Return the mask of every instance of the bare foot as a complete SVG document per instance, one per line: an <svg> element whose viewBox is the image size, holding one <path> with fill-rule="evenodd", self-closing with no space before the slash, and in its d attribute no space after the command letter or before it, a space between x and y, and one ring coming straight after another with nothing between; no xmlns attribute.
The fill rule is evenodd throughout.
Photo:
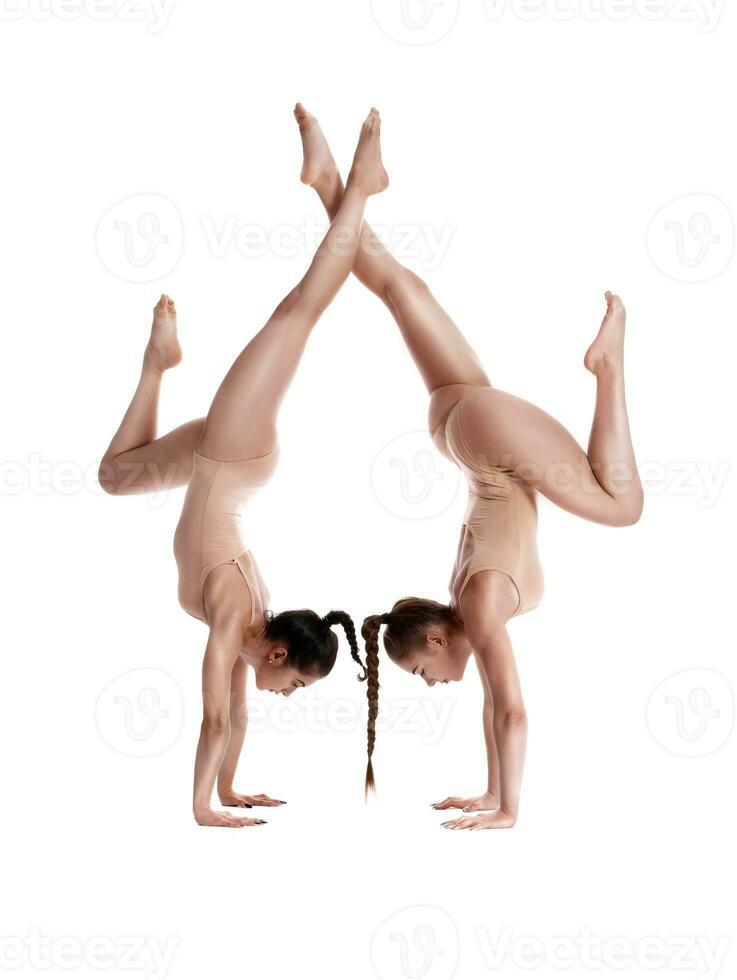
<svg viewBox="0 0 737 980"><path fill-rule="evenodd" d="M339 177L338 169L326 139L316 118L306 110L301 103L296 103L294 114L299 126L302 141L304 158L300 178L303 183L312 187L326 179L335 179Z"/></svg>
<svg viewBox="0 0 737 980"><path fill-rule="evenodd" d="M584 364L587 369L594 374L607 367L621 367L623 362L626 313L625 308L620 297L607 291L606 295L607 311L597 336L585 355Z"/></svg>
<svg viewBox="0 0 737 980"><path fill-rule="evenodd" d="M388 186L389 180L381 159L380 132L381 122L378 110L372 108L367 118L363 124L349 177L348 183L359 187L369 195L380 193Z"/></svg>
<svg viewBox="0 0 737 980"><path fill-rule="evenodd" d="M174 301L164 293L155 307L150 339L146 349L146 355L159 370L164 371L177 365L182 360L182 353L177 336L177 316Z"/></svg>

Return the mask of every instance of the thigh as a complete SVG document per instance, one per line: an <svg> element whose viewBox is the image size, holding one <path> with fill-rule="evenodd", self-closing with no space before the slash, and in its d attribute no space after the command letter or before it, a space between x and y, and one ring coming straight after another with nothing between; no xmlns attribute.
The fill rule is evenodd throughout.
<svg viewBox="0 0 737 980"><path fill-rule="evenodd" d="M129 450L112 459L104 460L100 468L100 482L107 489L119 495L159 492L185 485L189 482L192 473L193 455L202 435L205 419L199 418L184 424L144 446Z"/></svg>
<svg viewBox="0 0 737 980"><path fill-rule="evenodd" d="M296 289L284 299L267 323L248 344L235 361L219 388L211 405L198 451L209 458L226 461L261 457L272 451L277 443L277 414L284 396L294 376L313 324L300 305Z"/></svg>
<svg viewBox="0 0 737 980"><path fill-rule="evenodd" d="M430 393L439 388L452 385L489 385L489 380L478 358L463 334L434 296L422 279L404 269L386 285L383 298L395 318L410 352Z"/></svg>
<svg viewBox="0 0 737 980"><path fill-rule="evenodd" d="M464 401L461 407L461 424L470 448L482 461L511 468L527 485L538 491L558 506L578 516L600 523L609 524L615 519L617 510L615 500L601 488L592 470L585 452L563 425L535 405L496 389L487 388L479 390Z"/></svg>

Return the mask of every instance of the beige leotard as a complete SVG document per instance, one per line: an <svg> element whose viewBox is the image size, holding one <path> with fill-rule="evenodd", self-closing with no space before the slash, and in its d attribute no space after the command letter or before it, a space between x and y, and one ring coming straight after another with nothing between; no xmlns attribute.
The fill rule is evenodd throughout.
<svg viewBox="0 0 737 980"><path fill-rule="evenodd" d="M245 546L242 518L245 507L250 499L272 476L278 461L278 448L259 458L225 462L208 459L195 452L193 471L187 490L181 515L174 539L174 551L179 573L179 601L183 610L206 623L203 592L207 576L218 566L229 563L239 567L251 595L251 624L268 606L269 596L253 557Z"/></svg>
<svg viewBox="0 0 737 980"><path fill-rule="evenodd" d="M464 590L473 575L481 571L490 570L502 572L509 576L518 593L518 604L514 616L529 611L539 604L543 591L543 575L536 544L537 514L535 491L524 486L513 471L495 460L493 454L484 459L470 449L462 423L463 397L453 408L433 434L433 441L441 453L456 463L468 480L469 499L450 585L452 604L457 608Z"/></svg>

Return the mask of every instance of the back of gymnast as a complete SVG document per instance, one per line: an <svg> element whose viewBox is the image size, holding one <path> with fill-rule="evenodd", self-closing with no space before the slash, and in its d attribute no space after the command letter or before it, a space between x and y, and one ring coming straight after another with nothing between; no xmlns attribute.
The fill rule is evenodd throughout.
<svg viewBox="0 0 737 980"><path fill-rule="evenodd" d="M111 494L145 493L186 484L187 492L174 543L179 573L179 601L185 610L208 625L209 633L203 664L203 718L195 762L193 812L199 825L225 827L255 826L266 821L242 817L211 807L216 784L221 805L237 807L276 806L284 802L262 794L251 796L235 792L233 782L245 734L245 703L248 666L254 670L257 687L287 696L327 675L335 663L339 640L330 627L340 624L345 630L353 659L362 666L353 622L346 612L334 611L322 617L309 609L270 614L268 593L244 538L240 518L249 497L267 482L277 463L277 415L313 328L351 272L357 250L366 199L388 185L380 154L380 118L374 109L363 124L347 186L328 231L303 279L280 303L269 320L238 356L214 397L208 414L157 438L157 412L162 375L181 360L174 301L164 295L158 304L138 386L128 409L100 464L100 484Z"/></svg>
<svg viewBox="0 0 737 980"><path fill-rule="evenodd" d="M430 394L429 428L437 449L461 467L469 483L469 500L451 580L449 604L418 598L400 599L388 613L370 616L363 622L368 680L368 740L367 793L374 785L372 758L378 705L379 632L384 625L383 645L392 662L431 685L461 680L470 657L475 656L484 689L483 727L488 765L486 792L474 797L450 797L434 805L437 810L460 809L473 814L443 824L452 829L510 828L516 823L526 747L527 719L507 624L512 617L535 608L542 596L543 578L536 547L537 493L578 517L617 528L638 522L644 501L631 440L624 388L625 310L619 298L607 292L605 318L583 361L596 380L596 405L587 453L559 422L532 404L494 388L472 348L422 280L399 264L365 224L353 272L390 309ZM303 182L314 188L331 217L339 212L345 193L340 174L317 120L298 104L296 112L304 149Z"/></svg>

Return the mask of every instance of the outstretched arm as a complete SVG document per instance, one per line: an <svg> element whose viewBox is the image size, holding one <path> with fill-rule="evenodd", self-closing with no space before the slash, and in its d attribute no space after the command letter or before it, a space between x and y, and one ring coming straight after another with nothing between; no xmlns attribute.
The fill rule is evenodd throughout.
<svg viewBox="0 0 737 980"><path fill-rule="evenodd" d="M242 658L238 657L231 673L229 707L230 729L229 741L217 775L217 791L220 802L223 806L244 807L273 807L283 805L286 801L272 798L264 794L246 795L236 791L233 785L247 729L247 714L246 691L248 666Z"/></svg>
<svg viewBox="0 0 737 980"><path fill-rule="evenodd" d="M463 600L463 617L466 634L475 652L485 691L485 730L489 769L490 789L497 773L492 752L498 758L499 809L493 813L463 818L449 822L448 826L455 829L509 828L516 823L525 758L527 734L527 719L512 646L505 624L509 617L509 609L505 607L506 597L502 594L493 599L486 584L477 576L477 582L471 581Z"/></svg>
<svg viewBox="0 0 737 980"><path fill-rule="evenodd" d="M211 804L213 789L227 751L231 733L230 714L230 693L232 672L240 653L242 642L241 624L239 616L222 614L213 620L204 657L202 681L203 695L203 718L195 763L193 809L196 821L203 826L239 827L263 823L264 821L236 817L226 812L213 811Z"/></svg>
<svg viewBox="0 0 737 980"><path fill-rule="evenodd" d="M491 691L484 672L480 672L484 690L484 699L482 719L487 758L487 789L485 793L474 797L463 797L451 796L432 806L437 811L455 809L461 809L466 812L493 811L499 809L499 762L494 731L494 709Z"/></svg>

